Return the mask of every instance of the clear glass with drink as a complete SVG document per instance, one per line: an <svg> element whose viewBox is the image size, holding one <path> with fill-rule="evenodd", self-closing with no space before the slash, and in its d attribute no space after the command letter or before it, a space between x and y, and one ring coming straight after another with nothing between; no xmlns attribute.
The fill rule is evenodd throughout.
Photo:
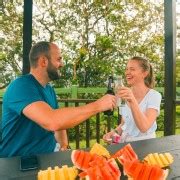
<svg viewBox="0 0 180 180"><path fill-rule="evenodd" d="M116 95L117 93L120 89L120 88L124 87L124 84L122 76L116 76L114 79L115 93ZM126 106L125 105L125 101L122 99L118 97L117 100L117 106L119 109L120 115L122 115L122 111L121 113L122 107Z"/></svg>

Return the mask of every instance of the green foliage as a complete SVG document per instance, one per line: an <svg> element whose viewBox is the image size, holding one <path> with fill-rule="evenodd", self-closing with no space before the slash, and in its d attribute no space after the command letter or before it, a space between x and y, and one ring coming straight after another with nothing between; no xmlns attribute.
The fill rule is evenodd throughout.
<svg viewBox="0 0 180 180"><path fill-rule="evenodd" d="M8 85L13 78L19 75L21 71L22 53L22 2L14 1L9 2L5 1L3 1L2 8L2 12L1 16L3 20L1 24L1 32L0 41L2 45L1 44L0 55L0 88L3 88Z"/></svg>
<svg viewBox="0 0 180 180"><path fill-rule="evenodd" d="M177 58L176 69L176 78L177 86L180 87L180 50L179 50Z"/></svg>
<svg viewBox="0 0 180 180"><path fill-rule="evenodd" d="M61 70L62 72L62 78L54 83L56 87L63 87L78 83L80 87L88 87L103 86L109 74L123 74L127 59L133 56L138 55L145 56L151 61L154 66L155 72L157 76L156 80L159 85L163 84L164 75L163 62L163 46L164 42L163 37L163 4L145 1L122 1L118 2L100 1L66 2L56 3L58 2L40 1L34 0L33 25L33 42L44 40L57 42L63 48L64 66ZM0 63L2 68L4 80L2 77L0 83L7 84L12 79L20 74L21 69L22 51L22 12L23 5L20 1L8 2L3 2L4 7L3 22L3 53L0 53L1 60Z"/></svg>

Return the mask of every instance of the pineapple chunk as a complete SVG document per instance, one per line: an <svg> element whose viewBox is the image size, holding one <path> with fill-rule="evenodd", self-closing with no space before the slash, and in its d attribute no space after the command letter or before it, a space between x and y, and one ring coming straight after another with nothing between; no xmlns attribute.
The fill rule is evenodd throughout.
<svg viewBox="0 0 180 180"><path fill-rule="evenodd" d="M66 180L68 180L69 175L68 174L68 167L69 166L65 165L63 167L62 165L63 172Z"/></svg>
<svg viewBox="0 0 180 180"><path fill-rule="evenodd" d="M78 174L78 171L76 167L68 167L67 165L63 165L65 166L62 166L62 168L59 168L57 165L53 170L50 166L47 170L40 170L38 173L38 180L60 180L58 179L63 180L75 180Z"/></svg>
<svg viewBox="0 0 180 180"><path fill-rule="evenodd" d="M158 165L162 168L166 167L173 163L174 159L173 161L173 156L169 153L163 153L157 154L159 153L155 153L151 154L148 154L144 159L144 161L151 165Z"/></svg>
<svg viewBox="0 0 180 180"><path fill-rule="evenodd" d="M97 143L95 143L92 147L90 151L91 154L96 154L102 156L104 156L108 158L110 157L110 153L109 152L106 148L101 145Z"/></svg>

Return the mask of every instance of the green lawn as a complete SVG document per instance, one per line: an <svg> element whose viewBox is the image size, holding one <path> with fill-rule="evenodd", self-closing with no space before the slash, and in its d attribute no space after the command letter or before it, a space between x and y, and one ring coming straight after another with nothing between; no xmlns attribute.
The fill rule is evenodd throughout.
<svg viewBox="0 0 180 180"><path fill-rule="evenodd" d="M86 141L85 140L81 140L80 143L80 148L86 148ZM156 136L159 137L163 137L164 136L164 132L162 131L156 131ZM75 141L70 141L70 145L72 149L76 149L76 145ZM90 140L90 147L93 147L91 146L97 142L95 141L97 140L94 139ZM102 145L107 145L101 138L100 143ZM180 129L176 129L176 134L180 134Z"/></svg>

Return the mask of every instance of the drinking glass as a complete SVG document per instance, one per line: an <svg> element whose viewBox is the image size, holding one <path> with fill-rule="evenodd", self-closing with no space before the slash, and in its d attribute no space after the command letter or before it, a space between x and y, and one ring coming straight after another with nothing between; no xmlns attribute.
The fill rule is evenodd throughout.
<svg viewBox="0 0 180 180"><path fill-rule="evenodd" d="M120 89L120 88L124 86L124 82L122 76L118 76L114 78L114 85L115 91L115 95L117 95L117 93ZM122 116L121 110L124 105L125 105L125 101L122 99L118 97L117 100L117 107L118 107L120 111L119 111Z"/></svg>

